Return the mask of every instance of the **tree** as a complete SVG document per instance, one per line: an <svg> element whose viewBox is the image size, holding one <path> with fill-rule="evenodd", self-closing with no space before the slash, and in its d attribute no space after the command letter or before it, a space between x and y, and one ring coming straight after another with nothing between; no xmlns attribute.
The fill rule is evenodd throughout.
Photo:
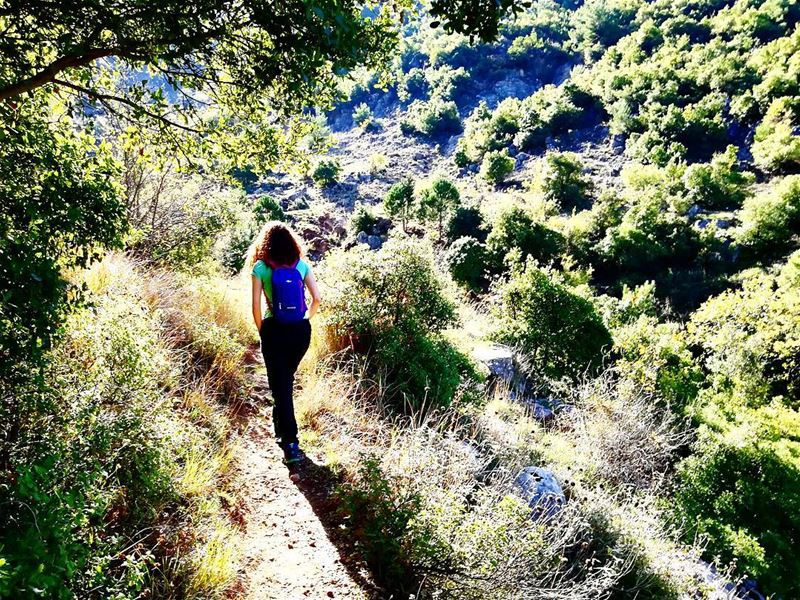
<svg viewBox="0 0 800 600"><path fill-rule="evenodd" d="M545 198L563 210L579 207L586 207L589 203L593 188L592 181L583 174L583 167L577 155L573 153L550 152L546 155L545 164L539 186Z"/></svg>
<svg viewBox="0 0 800 600"><path fill-rule="evenodd" d="M523 260L530 257L543 263L550 262L564 250L565 242L564 238L561 234L534 220L529 214L519 207L513 207L500 214L486 240L486 245L492 270L499 271L503 270L503 261L508 252L512 250L517 250Z"/></svg>
<svg viewBox="0 0 800 600"><path fill-rule="evenodd" d="M526 356L531 375L544 378L561 378L566 376L576 381L588 370L601 366L604 348L610 347L612 342L610 334L589 301L552 280L546 273L529 262L522 271L516 274L500 289L501 305L495 310L495 327L492 334L493 339L520 349Z"/></svg>
<svg viewBox="0 0 800 600"><path fill-rule="evenodd" d="M486 154L483 160L480 171L480 175L490 183L495 184L502 182L514 169L515 163L514 159L510 157L506 151L493 151Z"/></svg>
<svg viewBox="0 0 800 600"><path fill-rule="evenodd" d="M435 220L438 225L438 234L440 240L442 237L443 222L445 215L459 206L460 200L460 194L456 186L449 180L443 177L439 177L422 190L419 209L419 214L422 219L428 221Z"/></svg>
<svg viewBox="0 0 800 600"><path fill-rule="evenodd" d="M400 217L404 232L406 230L408 218L413 214L416 200L414 193L414 184L412 178L405 178L391 187L384 199L384 206L388 214L393 217Z"/></svg>
<svg viewBox="0 0 800 600"><path fill-rule="evenodd" d="M36 98L11 112L4 112L0 121L0 202L3 208L0 217L0 368L0 383L8 383L24 375L25 369L35 367L43 352L49 348L67 311L78 302L80 290L61 275L62 271L84 267L109 247L118 246L125 222L124 211L114 180L118 169L106 145L96 145L89 135L72 133L68 122L41 118L53 108Z"/></svg>
<svg viewBox="0 0 800 600"><path fill-rule="evenodd" d="M185 158L211 154L267 168L293 149L292 140L307 129L308 119L297 118L307 106L326 106L335 96L337 78L357 66L383 67L396 47L403 16L414 11L411 1L404 0L363 12L361 3L350 0L334 3L309 0L198 0L189 8L180 0L144 0L133 5L123 0L79 0L67 3L38 0L9 0L0 5L3 38L0 49L0 100L16 99L44 87L62 97L75 99L79 112L84 106L116 115L160 138L163 146L182 153ZM487 10L474 2L434 0L431 13L441 15L444 28L489 39L497 34L497 23L506 13L520 10L519 0L505 0ZM277 114L294 118L277 122L271 117ZM205 113L209 104L217 109L212 116Z"/></svg>

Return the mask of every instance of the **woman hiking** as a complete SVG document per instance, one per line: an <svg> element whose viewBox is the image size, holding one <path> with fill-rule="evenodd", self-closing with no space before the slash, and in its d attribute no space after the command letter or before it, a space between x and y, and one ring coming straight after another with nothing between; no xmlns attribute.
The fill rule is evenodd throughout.
<svg viewBox="0 0 800 600"><path fill-rule="evenodd" d="M248 265L252 266L252 314L260 335L262 353L274 402L273 417L276 439L283 450L286 465L303 460L303 454L299 448L293 402L293 388L295 372L310 343L311 331L310 320L319 308L321 297L310 265L302 259L301 246L295 234L284 223L273 221L265 224L248 251ZM262 291L266 301L267 311L262 319ZM312 301L309 308L306 303L305 288L310 292Z"/></svg>

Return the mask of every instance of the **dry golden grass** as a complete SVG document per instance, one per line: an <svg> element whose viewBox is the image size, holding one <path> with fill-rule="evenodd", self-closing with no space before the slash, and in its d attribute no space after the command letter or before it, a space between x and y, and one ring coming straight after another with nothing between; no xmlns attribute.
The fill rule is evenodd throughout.
<svg viewBox="0 0 800 600"><path fill-rule="evenodd" d="M249 281L205 275L193 277L160 270L145 270L123 254L112 253L86 271L82 276L102 311L119 311L121 318L146 320L148 327L153 327L165 373L173 374L160 399L153 404L149 417L161 434L170 467L170 477L175 491L184 501L180 523L170 535L174 535L175 554L165 557L155 571L164 581L165 589L182 580L189 598L220 598L236 579L239 555L236 530L222 506L231 502L230 475L236 451L229 442L231 406L249 395L250 382L244 367L245 347L256 339L249 312Z"/></svg>

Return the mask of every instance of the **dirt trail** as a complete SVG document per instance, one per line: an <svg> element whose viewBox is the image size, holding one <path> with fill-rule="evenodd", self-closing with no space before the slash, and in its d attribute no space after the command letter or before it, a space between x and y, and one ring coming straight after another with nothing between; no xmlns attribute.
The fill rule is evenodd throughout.
<svg viewBox="0 0 800 600"><path fill-rule="evenodd" d="M337 534L338 524L329 498L332 478L329 471L313 454L303 467L300 482L290 481L288 469L281 461L282 454L275 442L271 420L271 401L260 353L254 351L249 367L255 384L252 400L243 408L239 434L238 481L241 488L237 490L244 513L244 529L241 540L243 554L240 571L240 593L235 596L242 600L325 598L367 599L374 596L367 571L354 560L345 543Z"/></svg>

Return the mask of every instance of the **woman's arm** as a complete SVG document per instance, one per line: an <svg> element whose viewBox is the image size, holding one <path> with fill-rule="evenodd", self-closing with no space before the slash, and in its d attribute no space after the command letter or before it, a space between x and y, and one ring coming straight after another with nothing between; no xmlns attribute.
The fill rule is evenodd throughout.
<svg viewBox="0 0 800 600"><path fill-rule="evenodd" d="M319 308L321 301L320 293L313 273L310 269L306 276L305 281L306 286L311 294L312 300L311 306L309 308L309 319L313 317Z"/></svg>
<svg viewBox="0 0 800 600"><path fill-rule="evenodd" d="M262 291L262 283L260 278L255 275L252 275L252 312L255 324L258 330L260 331L262 320L262 305L261 301Z"/></svg>

